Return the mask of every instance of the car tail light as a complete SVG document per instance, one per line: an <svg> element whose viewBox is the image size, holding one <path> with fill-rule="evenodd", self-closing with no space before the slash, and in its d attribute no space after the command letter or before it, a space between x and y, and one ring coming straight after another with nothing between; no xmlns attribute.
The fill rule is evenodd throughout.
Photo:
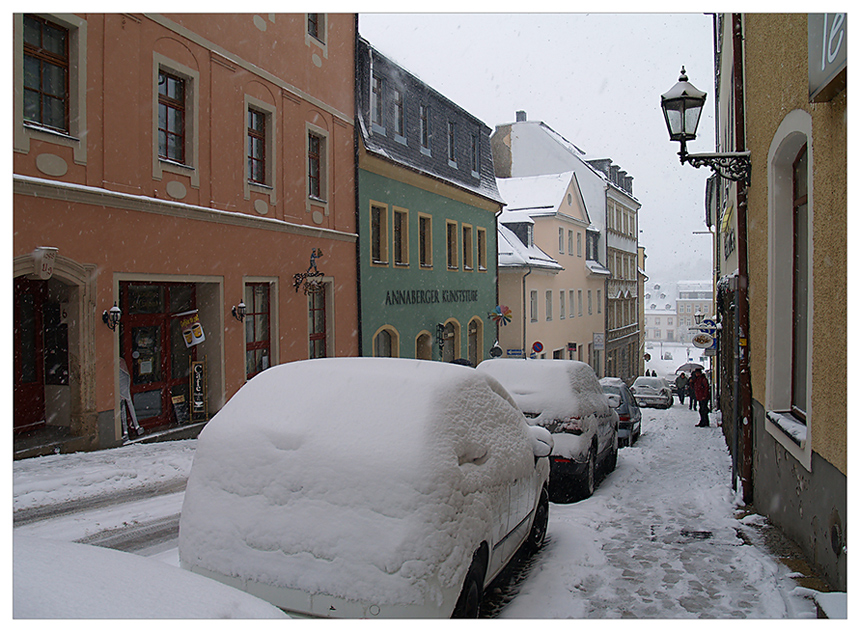
<svg viewBox="0 0 860 632"><path fill-rule="evenodd" d="M574 462L570 459L558 456L554 456L553 455L552 460L557 463L567 463Z"/></svg>
<svg viewBox="0 0 860 632"><path fill-rule="evenodd" d="M631 419L630 418L629 414L622 414L620 415L619 416L619 421L628 421Z"/></svg>

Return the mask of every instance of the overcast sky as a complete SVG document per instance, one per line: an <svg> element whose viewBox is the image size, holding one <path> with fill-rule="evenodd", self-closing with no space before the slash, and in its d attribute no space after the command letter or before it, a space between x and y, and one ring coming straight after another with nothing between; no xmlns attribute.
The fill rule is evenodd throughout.
<svg viewBox="0 0 860 632"><path fill-rule="evenodd" d="M519 13L515 14L457 13L413 14L359 13L359 33L384 54L491 127L514 121L516 110L526 110L529 120L540 120L593 157L609 157L633 178L634 195L642 205L639 214L640 242L647 250L646 272L652 280L710 279L712 265L710 237L693 233L704 230L704 187L711 170L679 165L678 144L670 142L660 108L660 95L676 84L682 64L692 84L709 94L696 140L687 147L691 153L714 152L714 88L713 23L711 15L654 13L644 14Z"/></svg>

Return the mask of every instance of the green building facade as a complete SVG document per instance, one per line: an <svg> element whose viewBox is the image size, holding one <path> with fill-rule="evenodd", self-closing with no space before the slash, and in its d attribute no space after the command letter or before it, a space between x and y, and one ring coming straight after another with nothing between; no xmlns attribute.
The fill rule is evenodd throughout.
<svg viewBox="0 0 860 632"><path fill-rule="evenodd" d="M502 207L495 180L489 143L489 128L360 40L357 57L358 171L357 175L360 297L360 355L404 357L446 361L465 359L474 365L487 358L497 338L496 324L490 315L497 305L497 239L496 218Z"/></svg>

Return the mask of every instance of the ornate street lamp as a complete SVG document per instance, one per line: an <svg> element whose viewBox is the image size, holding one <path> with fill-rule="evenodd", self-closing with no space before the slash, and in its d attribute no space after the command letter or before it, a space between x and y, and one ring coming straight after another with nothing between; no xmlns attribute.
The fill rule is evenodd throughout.
<svg viewBox="0 0 860 632"><path fill-rule="evenodd" d="M696 132L707 94L699 90L688 81L684 67L682 67L678 83L661 96L661 106L671 140L681 142L680 159L682 164L688 162L694 167L708 166L717 174L727 179L740 182L748 186L750 182L750 152L688 154L686 148L687 141L695 140Z"/></svg>
<svg viewBox="0 0 860 632"><path fill-rule="evenodd" d="M108 310L103 311L102 319L108 328L114 331L119 323L121 318L121 311L116 302L115 302L113 307Z"/></svg>

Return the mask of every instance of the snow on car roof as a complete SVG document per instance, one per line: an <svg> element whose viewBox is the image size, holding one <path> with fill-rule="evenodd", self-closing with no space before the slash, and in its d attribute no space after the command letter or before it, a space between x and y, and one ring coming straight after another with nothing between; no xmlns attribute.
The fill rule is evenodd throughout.
<svg viewBox="0 0 860 632"><path fill-rule="evenodd" d="M543 413L542 417L546 418L548 413L552 415L578 416L587 411L606 409L608 405L600 385L591 367L583 362L571 360L529 360L503 358L483 361L477 369L495 377L510 393L523 411L531 413Z"/></svg>
<svg viewBox="0 0 860 632"><path fill-rule="evenodd" d="M385 604L420 602L438 579L442 586L458 586L487 521L479 516L493 496L507 492L498 482L501 471L524 477L535 466L525 423L513 400L496 381L468 367L429 361L380 358L340 358L295 362L272 367L250 380L201 431L182 511L179 541L182 564L193 564L229 576L290 588Z"/></svg>

